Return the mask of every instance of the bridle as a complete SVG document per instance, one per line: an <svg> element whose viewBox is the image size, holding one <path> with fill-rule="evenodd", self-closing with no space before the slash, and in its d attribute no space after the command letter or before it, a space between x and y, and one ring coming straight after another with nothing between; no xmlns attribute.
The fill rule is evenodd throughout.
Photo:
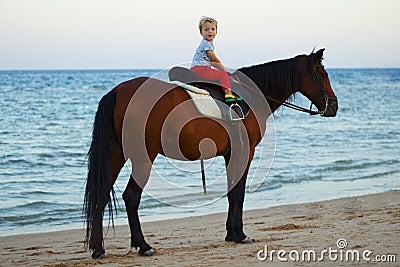
<svg viewBox="0 0 400 267"><path fill-rule="evenodd" d="M323 116L328 109L330 105L329 102L332 101L331 105L336 103L337 102L337 98L335 97L331 97L327 96L325 89L317 74L317 72L316 68L319 67L323 67L323 65L319 64L320 65L315 65L314 64L312 73L314 82L315 82L322 93L321 99L322 97L325 101L325 107L323 111L312 111L312 109L313 103L311 102L309 111L310 115L319 115Z"/></svg>
<svg viewBox="0 0 400 267"><path fill-rule="evenodd" d="M329 97L326 93L323 84L320 80L317 74L316 68L324 65L314 65L312 70L312 74L314 82L316 83L322 94L321 99L322 97L325 101L325 107L323 111L313 111L312 108L313 104L312 101L309 109L307 109L302 107L291 103L287 101L282 102L276 99L266 95L265 96L266 99L283 106L302 112L307 113L311 115L319 115L323 116L330 106L329 101L332 100L332 104L331 105L335 103L338 99L335 97ZM237 83L244 87L248 89L251 89L251 87L237 79L236 79L234 79ZM235 74L236 78L239 78Z"/></svg>

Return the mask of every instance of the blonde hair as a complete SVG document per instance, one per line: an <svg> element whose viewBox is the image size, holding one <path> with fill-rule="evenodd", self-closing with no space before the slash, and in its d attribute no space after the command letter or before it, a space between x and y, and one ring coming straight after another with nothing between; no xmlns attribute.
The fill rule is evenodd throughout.
<svg viewBox="0 0 400 267"><path fill-rule="evenodd" d="M215 19L208 17L204 16L200 18L199 25L199 29L201 33L203 25L207 22L214 24L215 24L216 28L218 23Z"/></svg>

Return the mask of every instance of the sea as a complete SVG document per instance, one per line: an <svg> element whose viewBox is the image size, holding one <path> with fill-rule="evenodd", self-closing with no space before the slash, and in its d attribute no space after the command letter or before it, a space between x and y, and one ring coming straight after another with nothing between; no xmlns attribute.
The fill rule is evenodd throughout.
<svg viewBox="0 0 400 267"><path fill-rule="evenodd" d="M400 69L328 69L331 84L339 102L339 108L336 118L313 116L286 108L280 108L267 120L268 129L257 151L250 170L244 210L266 208L279 205L302 203L391 191L400 189ZM0 236L84 228L83 201L87 171L87 154L90 143L94 118L101 97L121 82L141 76L157 76L160 70L19 70L9 71L1 70L0 78ZM139 211L141 222L208 214L227 211L226 189L227 185L223 159L219 157L205 161L207 194L203 192L199 162L177 162L158 155L148 185L144 191ZM128 161L119 175L115 188L117 199L116 225L128 224L122 195L130 175L131 165ZM294 103L308 108L310 103L302 94L297 94ZM105 215L105 227L109 221Z"/></svg>

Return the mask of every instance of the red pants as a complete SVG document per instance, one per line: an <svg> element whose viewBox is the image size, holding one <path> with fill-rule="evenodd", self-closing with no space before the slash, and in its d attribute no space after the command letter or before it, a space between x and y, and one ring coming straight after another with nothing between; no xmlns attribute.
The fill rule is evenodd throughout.
<svg viewBox="0 0 400 267"><path fill-rule="evenodd" d="M203 79L208 80L218 80L223 88L223 90L229 89L232 87L231 86L228 74L224 71L216 69L213 69L209 67L205 66L195 66L189 69L198 75Z"/></svg>

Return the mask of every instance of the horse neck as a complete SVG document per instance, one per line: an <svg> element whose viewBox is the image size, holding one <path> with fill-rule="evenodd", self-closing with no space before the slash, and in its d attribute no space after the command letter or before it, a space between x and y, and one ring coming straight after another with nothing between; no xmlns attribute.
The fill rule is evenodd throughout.
<svg viewBox="0 0 400 267"><path fill-rule="evenodd" d="M276 61L240 69L239 70L254 82L264 95L273 113L276 110L286 101L290 101L294 98L294 94L299 90L298 57L289 59Z"/></svg>

